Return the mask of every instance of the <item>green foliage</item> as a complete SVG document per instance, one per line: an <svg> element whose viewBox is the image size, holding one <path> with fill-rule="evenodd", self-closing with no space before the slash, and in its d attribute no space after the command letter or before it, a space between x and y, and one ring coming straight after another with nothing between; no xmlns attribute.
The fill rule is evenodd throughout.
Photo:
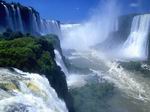
<svg viewBox="0 0 150 112"><path fill-rule="evenodd" d="M50 53L46 51L46 52L43 53L41 57L38 61L38 65L39 65L41 69L41 73L43 71L48 72L50 70L54 69L55 65L54 61L53 60L50 56Z"/></svg>
<svg viewBox="0 0 150 112"><path fill-rule="evenodd" d="M27 71L36 72L45 73L48 71L52 71L56 65L56 64L54 60L53 45L47 41L43 39L43 41L40 40L42 39L39 39L31 37L23 37L21 38L17 38L10 40L1 40L0 43L0 66L3 67L16 67L23 70Z"/></svg>

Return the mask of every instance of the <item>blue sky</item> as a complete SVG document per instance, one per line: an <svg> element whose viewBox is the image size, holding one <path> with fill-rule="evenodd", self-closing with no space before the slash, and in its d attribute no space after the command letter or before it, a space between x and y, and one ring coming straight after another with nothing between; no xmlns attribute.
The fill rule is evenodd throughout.
<svg viewBox="0 0 150 112"><path fill-rule="evenodd" d="M77 22L81 21L85 19L89 16L89 12L93 9L96 8L100 1L101 0L6 0L9 1L19 2L23 4L23 5L30 6L31 6L37 10L43 18L50 19L54 19L59 20L63 22ZM141 12L146 12L150 11L150 0L118 0L120 5L121 5L122 13L124 14L128 13Z"/></svg>

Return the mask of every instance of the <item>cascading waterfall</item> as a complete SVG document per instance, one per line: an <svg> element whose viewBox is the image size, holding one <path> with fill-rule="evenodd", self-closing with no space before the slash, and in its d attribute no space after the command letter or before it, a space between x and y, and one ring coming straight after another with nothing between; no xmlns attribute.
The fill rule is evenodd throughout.
<svg viewBox="0 0 150 112"><path fill-rule="evenodd" d="M54 20L47 20L40 18L40 17L36 11L32 11L34 10L30 7L26 7L29 11L28 10L29 14L30 17L29 18L25 18L22 16L24 12L22 11L20 6L16 4L10 4L4 3L6 2L1 2L1 3L3 6L5 10L6 25L1 24L3 28L1 29L5 29L9 28L13 30L11 31L19 31L23 33L39 34L43 35L50 34L54 34L58 36L59 37L61 37L61 31L59 26L59 22ZM8 7L10 5L9 9ZM10 13L12 12L13 14ZM30 23L27 23L28 22ZM27 31L29 32L26 32Z"/></svg>
<svg viewBox="0 0 150 112"><path fill-rule="evenodd" d="M69 75L68 71L64 63L61 55L58 50L54 50L56 56L55 60L58 66L60 66L62 70L65 74L67 77Z"/></svg>
<svg viewBox="0 0 150 112"><path fill-rule="evenodd" d="M6 14L6 19L8 24L8 28L9 26L12 30L13 27L11 18L10 13L6 5L2 3L3 7L4 6Z"/></svg>
<svg viewBox="0 0 150 112"><path fill-rule="evenodd" d="M33 28L31 28L37 32L39 32L43 35L48 34L54 34L58 36L59 37L61 37L61 31L59 27L58 22L54 20L48 20L40 19L40 23L37 22L37 18L35 14L32 10L33 9L29 8L30 9L30 13L31 23ZM39 28L40 27L38 25L39 23L41 28ZM39 29L40 29L42 30L40 31Z"/></svg>
<svg viewBox="0 0 150 112"><path fill-rule="evenodd" d="M41 17L40 19L40 31L41 29L40 33L43 34L44 34L45 29L44 22L44 21Z"/></svg>
<svg viewBox="0 0 150 112"><path fill-rule="evenodd" d="M38 31L38 25L36 17L33 11L32 12L32 8L29 8L30 12L30 23L31 21L32 31L35 33L39 32Z"/></svg>
<svg viewBox="0 0 150 112"><path fill-rule="evenodd" d="M58 22L54 20L45 20L41 19L41 25L42 29L41 27L42 31L41 30L42 34L54 34L58 36L59 37L61 37L61 32Z"/></svg>
<svg viewBox="0 0 150 112"><path fill-rule="evenodd" d="M128 37L123 46L123 52L124 56L128 58L132 58L144 60L148 58L148 37L150 25L150 14L145 14L143 15L139 15L134 17L133 20L131 28L131 31Z"/></svg>
<svg viewBox="0 0 150 112"><path fill-rule="evenodd" d="M36 32L39 32L39 29L36 16L35 17L35 13L33 13L33 24L35 25L33 25L35 29Z"/></svg>
<svg viewBox="0 0 150 112"><path fill-rule="evenodd" d="M60 38L60 28L57 21L53 20L51 21L52 25L52 32L54 32L54 34L58 35Z"/></svg>
<svg viewBox="0 0 150 112"><path fill-rule="evenodd" d="M17 12L19 25L19 31L20 29L22 33L23 31L24 33L22 20L21 16L20 9L21 8L17 7Z"/></svg>
<svg viewBox="0 0 150 112"><path fill-rule="evenodd" d="M14 29L17 29L17 22L16 15L17 17L16 13L16 10L14 6L15 5L11 5L13 12L13 21Z"/></svg>
<svg viewBox="0 0 150 112"><path fill-rule="evenodd" d="M21 71L17 69L13 69L16 71L11 71L7 69L1 68L0 69L0 112L26 112L24 111L31 112L68 112L68 111L64 102L58 98L57 94L53 88L50 85L46 77L42 76L38 74L30 73L26 73Z"/></svg>

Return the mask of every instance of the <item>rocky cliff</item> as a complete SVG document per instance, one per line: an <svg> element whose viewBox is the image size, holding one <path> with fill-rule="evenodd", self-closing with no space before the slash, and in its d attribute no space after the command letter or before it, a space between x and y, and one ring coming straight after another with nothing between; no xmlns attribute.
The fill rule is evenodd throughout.
<svg viewBox="0 0 150 112"><path fill-rule="evenodd" d="M60 50L59 46L61 46L56 44L58 39L55 39L55 36L51 35L40 38L41 37L34 37L22 35L22 37L18 37L16 38L14 37L10 39L5 38L1 38L0 41L0 67L13 67L17 68L26 72L29 72L43 74L47 77L51 85L56 91L59 97L63 99L65 101L68 108L69 112L74 112L73 103L70 93L68 91L65 74L62 72L60 67L58 66L57 65L55 61L54 46L59 48Z"/></svg>

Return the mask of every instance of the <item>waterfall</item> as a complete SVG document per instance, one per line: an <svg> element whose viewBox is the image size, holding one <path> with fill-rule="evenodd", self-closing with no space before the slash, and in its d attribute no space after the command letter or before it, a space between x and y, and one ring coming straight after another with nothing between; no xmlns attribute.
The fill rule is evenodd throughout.
<svg viewBox="0 0 150 112"><path fill-rule="evenodd" d="M14 6L15 5L11 5L13 12L13 20L14 30L18 29L17 28L17 21L16 14L16 10Z"/></svg>
<svg viewBox="0 0 150 112"><path fill-rule="evenodd" d="M51 21L52 23L52 30L53 28L52 32L55 32L53 33L59 36L60 36L60 28L57 21L53 20Z"/></svg>
<svg viewBox="0 0 150 112"><path fill-rule="evenodd" d="M33 25L35 29L36 32L39 32L38 23L37 24L37 19L35 15L35 13L33 13Z"/></svg>
<svg viewBox="0 0 150 112"><path fill-rule="evenodd" d="M8 4L6 5L5 3L1 2L1 3L3 6L5 10L5 13L6 17L5 15L6 24L4 28L5 29L9 28L13 30L14 31L21 31L23 33L30 33L34 35L37 34L45 35L48 34L53 34L59 36L57 37L61 37L61 32L60 27L58 21L52 20L46 20L41 18L38 14L39 13L35 11L30 7L25 7L29 9L28 13L26 14L30 16L27 18L23 16L24 14L22 16L22 12L24 9L20 8L22 7L16 4ZM2 26L4 26L3 23ZM27 31L29 32L26 32Z"/></svg>
<svg viewBox="0 0 150 112"><path fill-rule="evenodd" d="M43 34L45 33L43 32L47 29L45 29L44 20L40 18L40 26L41 24L40 28L41 26L41 30L40 33Z"/></svg>
<svg viewBox="0 0 150 112"><path fill-rule="evenodd" d="M123 53L125 57L130 58L137 58L143 60L147 59L148 57L148 37L149 33L150 21L150 14L146 14L142 15L139 15L134 17L132 23L131 30L129 35L123 46Z"/></svg>
<svg viewBox="0 0 150 112"><path fill-rule="evenodd" d="M21 16L20 9L17 5L17 13L18 17L19 27L18 27L20 31L21 29L21 32L24 32L23 27L22 19Z"/></svg>
<svg viewBox="0 0 150 112"><path fill-rule="evenodd" d="M37 20L35 14L32 10L32 8L29 8L30 12L30 23L32 24L30 24L32 28L32 33L36 33L40 30L38 30L38 25Z"/></svg>
<svg viewBox="0 0 150 112"><path fill-rule="evenodd" d="M46 25L46 23L44 19L39 20L41 21L41 34L43 35L48 33L48 29Z"/></svg>
<svg viewBox="0 0 150 112"><path fill-rule="evenodd" d="M64 63L61 55L58 50L54 50L56 56L55 60L58 66L60 66L62 70L65 74L67 77L68 75L69 74L67 69Z"/></svg>
<svg viewBox="0 0 150 112"><path fill-rule="evenodd" d="M10 13L6 5L2 3L3 7L4 6L6 14L6 18L7 22L9 28L13 29L12 20L10 19L12 19L10 15Z"/></svg>
<svg viewBox="0 0 150 112"><path fill-rule="evenodd" d="M41 33L44 35L45 34L54 34L58 36L59 37L61 37L61 32L58 22L54 20L45 20L41 19L41 25L42 29Z"/></svg>
<svg viewBox="0 0 150 112"><path fill-rule="evenodd" d="M11 71L7 69L1 68L0 69L0 112L15 112L13 111L22 112L26 112L24 111L31 112L68 112L68 111L65 104L62 100L58 98L57 94L53 88L50 85L47 78L38 74L30 73L26 73L21 71L17 69L13 69L16 71Z"/></svg>

